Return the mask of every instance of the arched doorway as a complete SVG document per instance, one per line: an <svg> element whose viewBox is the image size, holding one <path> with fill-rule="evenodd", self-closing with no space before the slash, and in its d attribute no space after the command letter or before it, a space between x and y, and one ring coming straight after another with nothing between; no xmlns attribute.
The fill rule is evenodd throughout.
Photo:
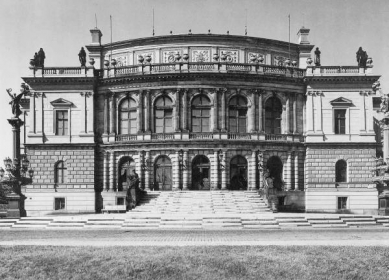
<svg viewBox="0 0 389 280"><path fill-rule="evenodd" d="M210 188L210 164L209 160L206 156L202 155L197 155L194 159L192 163L192 185L191 189L194 190L209 190Z"/></svg>
<svg viewBox="0 0 389 280"><path fill-rule="evenodd" d="M230 163L230 189L233 190L246 190L247 188L247 160L242 156L238 155L238 156L233 157Z"/></svg>
<svg viewBox="0 0 389 280"><path fill-rule="evenodd" d="M273 186L278 190L282 190L283 184L282 175L283 169L283 165L281 159L277 156L273 156L268 159L267 164L266 166L269 171L271 177L274 178L273 182Z"/></svg>
<svg viewBox="0 0 389 280"><path fill-rule="evenodd" d="M171 160L166 156L160 156L156 161L154 171L155 169L154 184L154 189L157 190L164 191L168 191L172 190L172 167Z"/></svg>
<svg viewBox="0 0 389 280"><path fill-rule="evenodd" d="M123 191L124 186L125 187L127 188L127 186L126 184L128 176L133 173L133 170L135 170L135 162L132 158L128 157L124 157L120 160L119 165L119 170L118 191Z"/></svg>

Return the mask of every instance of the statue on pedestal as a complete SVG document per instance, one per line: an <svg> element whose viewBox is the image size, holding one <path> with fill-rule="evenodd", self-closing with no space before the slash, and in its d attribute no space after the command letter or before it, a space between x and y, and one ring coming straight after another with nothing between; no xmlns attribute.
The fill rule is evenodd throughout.
<svg viewBox="0 0 389 280"><path fill-rule="evenodd" d="M22 112L20 109L20 102L23 95L29 93L29 87L23 83L22 82L21 88L22 86L21 93L17 95L15 92L12 96L12 89L8 89L6 90L9 96L10 96L12 100L12 101L8 103L11 104L12 108L12 113L14 116L14 118L18 118L21 114Z"/></svg>
<svg viewBox="0 0 389 280"><path fill-rule="evenodd" d="M85 67L86 61L86 53L83 47L82 47L78 55L79 56L79 60L81 65L81 67Z"/></svg>
<svg viewBox="0 0 389 280"><path fill-rule="evenodd" d="M44 67L44 61L46 57L45 58L45 54L42 47L41 49L40 47L40 49L37 55L37 60L38 64L36 66L40 67Z"/></svg>
<svg viewBox="0 0 389 280"><path fill-rule="evenodd" d="M358 66L361 67L365 68L366 66L367 61L368 57L367 52L362 49L362 47L360 47L357 52L356 54L356 58L358 63Z"/></svg>
<svg viewBox="0 0 389 280"><path fill-rule="evenodd" d="M314 53L315 54L314 59L315 66L321 66L320 57L321 52L318 47L317 47Z"/></svg>

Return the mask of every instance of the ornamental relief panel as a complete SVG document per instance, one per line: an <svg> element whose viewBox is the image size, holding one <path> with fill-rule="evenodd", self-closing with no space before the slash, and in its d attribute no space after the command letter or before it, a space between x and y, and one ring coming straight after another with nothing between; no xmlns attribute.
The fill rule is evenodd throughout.
<svg viewBox="0 0 389 280"><path fill-rule="evenodd" d="M288 58L281 56L273 56L273 65L278 66L284 66L285 60Z"/></svg>
<svg viewBox="0 0 389 280"><path fill-rule="evenodd" d="M172 50L164 51L162 53L163 63L173 63L176 61L177 53L181 59L182 55L182 50L178 49L174 49L176 50Z"/></svg>
<svg viewBox="0 0 389 280"><path fill-rule="evenodd" d="M134 64L145 63L156 63L155 58L155 52L153 51L143 51L139 52L136 52L135 57L135 59Z"/></svg>
<svg viewBox="0 0 389 280"><path fill-rule="evenodd" d="M203 49L201 50L191 50L191 61L194 62L210 62L210 50L208 49Z"/></svg>
<svg viewBox="0 0 389 280"><path fill-rule="evenodd" d="M258 52L254 52L249 51L246 55L247 63L256 63L258 62L262 64L266 64L266 56L263 54Z"/></svg>
<svg viewBox="0 0 389 280"><path fill-rule="evenodd" d="M221 61L223 61L231 63L235 63L239 62L239 51L237 50L220 50L220 57Z"/></svg>
<svg viewBox="0 0 389 280"><path fill-rule="evenodd" d="M116 67L118 67L127 66L128 64L128 57L124 55L122 56L113 56L113 57L116 61L117 62Z"/></svg>

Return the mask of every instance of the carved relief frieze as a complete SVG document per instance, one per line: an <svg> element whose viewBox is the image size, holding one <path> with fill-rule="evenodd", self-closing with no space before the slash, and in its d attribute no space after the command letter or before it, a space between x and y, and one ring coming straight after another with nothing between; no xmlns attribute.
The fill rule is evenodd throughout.
<svg viewBox="0 0 389 280"><path fill-rule="evenodd" d="M176 49L172 50L167 50L162 52L163 62L164 63L173 63L177 60L178 56L180 59L182 56L182 50L180 49Z"/></svg>
<svg viewBox="0 0 389 280"><path fill-rule="evenodd" d="M148 50L146 50L142 51L136 52L135 57L136 61L134 62L135 64L142 63L156 63L155 58L155 52L151 50L147 51Z"/></svg>
<svg viewBox="0 0 389 280"><path fill-rule="evenodd" d="M288 58L281 56L273 56L273 65L280 66L284 66L285 62L285 60Z"/></svg>
<svg viewBox="0 0 389 280"><path fill-rule="evenodd" d="M220 57L221 61L232 63L236 63L239 62L239 51L237 50L224 49L220 50Z"/></svg>
<svg viewBox="0 0 389 280"><path fill-rule="evenodd" d="M116 67L118 67L127 66L128 64L128 57L125 55L120 55L118 56L113 56L113 57L116 61L117 62Z"/></svg>
<svg viewBox="0 0 389 280"><path fill-rule="evenodd" d="M266 56L264 54L257 52L252 51L248 51L246 54L247 62L250 63L256 63L258 62L264 64L266 63Z"/></svg>
<svg viewBox="0 0 389 280"><path fill-rule="evenodd" d="M211 53L210 49L195 49L191 50L191 58L192 62L210 62L210 53Z"/></svg>

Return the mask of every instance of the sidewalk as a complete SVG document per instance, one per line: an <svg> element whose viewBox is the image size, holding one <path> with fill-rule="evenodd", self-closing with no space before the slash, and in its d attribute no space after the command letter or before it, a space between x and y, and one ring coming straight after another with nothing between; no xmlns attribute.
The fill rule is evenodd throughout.
<svg viewBox="0 0 389 280"><path fill-rule="evenodd" d="M389 229L389 216L354 215L344 214L322 214L300 213L269 213L247 214L197 214L183 215L177 214L173 215L133 212L129 212L121 214L88 214L53 216L31 217L16 219L0 219L0 229L35 229L126 229L277 229L303 227L306 228L332 228L377 227L384 227Z"/></svg>

